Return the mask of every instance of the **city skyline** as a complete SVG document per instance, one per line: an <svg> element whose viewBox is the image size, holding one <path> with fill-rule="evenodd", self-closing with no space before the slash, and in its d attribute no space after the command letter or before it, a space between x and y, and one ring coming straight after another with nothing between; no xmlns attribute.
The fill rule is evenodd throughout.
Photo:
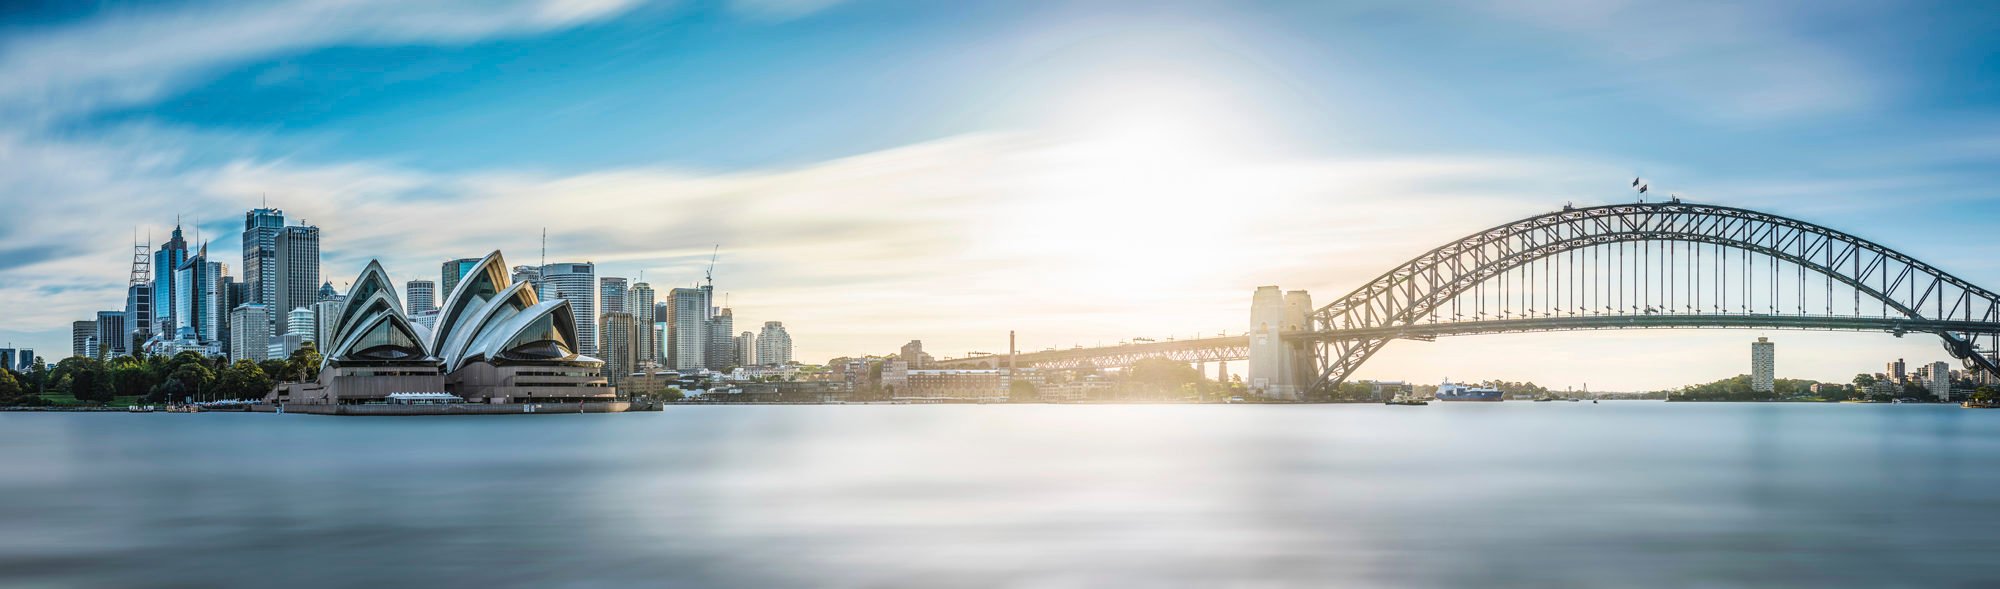
<svg viewBox="0 0 2000 589"><path fill-rule="evenodd" d="M1950 45L1876 52L1929 27L1943 40L1969 29L1864 3L1808 15L1750 8L1603 7L1560 14L1476 7L1457 12L1271 4L1258 14L1210 4L1174 4L1109 23L1114 7L943 8L902 5L898 26L938 25L932 33L831 51L869 33L870 3L744 3L676 8L639 3L511 2L482 15L381 4L329 14L316 32L256 8L201 4L3 17L14 37L0 49L0 116L22 130L0 138L17 181L0 192L15 214L0 226L0 306L48 310L0 315L0 340L49 353L95 312L123 307L133 227L159 241L179 213L220 262L239 260L240 214L268 204L325 230L321 273L339 283L379 256L395 284L435 278L439 262L498 249L527 255L547 228L550 263L593 262L596 277L645 278L662 293L699 284L714 243L741 330L776 318L802 334L799 361L888 352L914 338L943 355L1003 351L1009 329L1030 349L1248 330L1250 292L1264 284L1306 290L1325 301L1439 242L1562 205L1630 201L1621 182L1638 172L1691 200L1768 210L1841 228L1933 263L1978 285L2000 285L2000 263L1964 244L1998 220L1991 193L1997 122L1976 84L1938 95L1935 80L1977 56ZM1780 335L1778 377L1840 380L1897 356L1923 364L1945 357L1932 340L1868 334L1720 330L1486 336L1391 344L1359 376L1419 381L1470 376L1618 390L1667 387L1741 373L1743 340ZM774 55L729 56L731 40L694 31L668 62L632 60L544 96L526 90L550 80L494 66L498 53L532 61L634 56L601 43L565 46L573 33L656 48L654 29L703 27L762 38L799 37ZM1551 37L1528 47L1570 59L1532 71L1469 72L1452 60L1523 31ZM35 66L119 35L140 35L176 50L138 56L143 71ZM885 59L937 80L886 78L906 94L884 95L865 83L814 78L797 64L832 68ZM1675 48L1612 40L1609 55L1589 55L1615 22L1649 22L1673 32ZM1417 38L1455 41L1432 52L1387 56L1356 19ZM228 46L161 25L188 13L211 19ZM637 117L633 106L660 99L715 122ZM546 107L558 113L494 136L475 124ZM1789 57L1782 68L1710 57L1744 47ZM718 142L759 122L799 130L770 139ZM964 35L1028 56L945 51ZM484 200L509 213L434 227ZM1862 19L1879 26L1876 37L1814 35ZM981 106L980 93L1017 86L1023 105ZM1570 89L1565 100L1522 100L1527 83ZM1329 26L1357 34L1341 41L1298 38L1300 30ZM244 113L215 112L210 98L243 95ZM351 79L335 73L392 62L408 64ZM815 103L801 97L800 77L828 89ZM1381 59L1368 67L1333 58L1346 51ZM686 77L713 81L714 91L671 84ZM391 33L362 33L385 22L405 23ZM721 102L729 90L762 100ZM1334 66L1307 72L1306 56Z"/></svg>

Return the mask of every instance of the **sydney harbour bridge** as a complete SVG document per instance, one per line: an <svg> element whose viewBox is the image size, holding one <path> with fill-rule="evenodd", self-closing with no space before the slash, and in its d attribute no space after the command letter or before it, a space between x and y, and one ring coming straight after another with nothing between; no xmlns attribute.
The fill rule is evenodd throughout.
<svg viewBox="0 0 2000 589"><path fill-rule="evenodd" d="M1769 213L1723 206L1673 201L1568 208L1487 228L1427 251L1322 306L1311 307L1309 294L1264 287L1253 297L1251 331L1241 335L958 358L937 362L942 367L1117 368L1148 358L1167 358L1190 363L1249 360L1251 387L1275 396L1296 398L1307 391L1339 385L1392 340L1503 333L1646 328L1741 328L1858 331L1932 334L1969 370L2000 376L2000 295L1884 246L1832 228Z"/></svg>

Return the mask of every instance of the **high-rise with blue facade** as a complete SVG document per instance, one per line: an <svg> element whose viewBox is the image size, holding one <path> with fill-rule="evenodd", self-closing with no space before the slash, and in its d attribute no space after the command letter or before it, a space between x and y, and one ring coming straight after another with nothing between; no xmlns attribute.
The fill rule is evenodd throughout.
<svg viewBox="0 0 2000 589"><path fill-rule="evenodd" d="M175 298L176 288L174 282L177 271L188 257L188 248L181 229L177 223L169 240L161 245L155 253L152 265L154 276L151 300L153 333L169 338L174 337L179 322L175 314L179 308Z"/></svg>

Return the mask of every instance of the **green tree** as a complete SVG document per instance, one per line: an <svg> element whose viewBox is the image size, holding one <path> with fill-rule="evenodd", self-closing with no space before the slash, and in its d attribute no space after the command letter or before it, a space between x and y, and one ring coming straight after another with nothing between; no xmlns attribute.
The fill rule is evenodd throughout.
<svg viewBox="0 0 2000 589"><path fill-rule="evenodd" d="M92 402L104 402L112 399L113 391L109 372L104 363L94 358L72 357L62 360L50 374L59 382L66 382L67 392L79 401Z"/></svg>
<svg viewBox="0 0 2000 589"><path fill-rule="evenodd" d="M166 402L173 403L178 403L193 396L192 392L188 390L182 380L166 379L161 381L152 388L147 397L147 402L158 403Z"/></svg>
<svg viewBox="0 0 2000 589"><path fill-rule="evenodd" d="M260 369L269 377L285 382L294 382L290 376L290 368L291 364L285 359L268 359L258 363Z"/></svg>
<svg viewBox="0 0 2000 589"><path fill-rule="evenodd" d="M1873 375L1865 373L1859 373L1852 379L1852 383L1858 388L1864 391L1873 386L1878 381Z"/></svg>
<svg viewBox="0 0 2000 589"><path fill-rule="evenodd" d="M1032 383L1025 380L1011 380L1009 388L1009 393L1008 397L1010 402L1035 402L1040 400L1039 389Z"/></svg>
<svg viewBox="0 0 2000 589"><path fill-rule="evenodd" d="M182 365L169 374L167 380L179 385L176 389L178 396L169 397L169 401L189 397L203 397L209 391L210 385L214 380L214 373L203 363L191 363Z"/></svg>
<svg viewBox="0 0 2000 589"><path fill-rule="evenodd" d="M292 382L302 382L316 380L322 358L314 343L308 342L293 352L287 360L288 369L283 378Z"/></svg>
<svg viewBox="0 0 2000 589"><path fill-rule="evenodd" d="M275 384L255 362L246 359L238 361L222 371L217 377L213 388L215 396L231 399L261 399Z"/></svg>
<svg viewBox="0 0 2000 589"><path fill-rule="evenodd" d="M1184 363L1165 358L1148 358L1137 362L1127 370L1127 381L1156 395L1166 394L1179 395L1186 389L1183 385L1204 383L1204 377L1198 370Z"/></svg>
<svg viewBox="0 0 2000 589"><path fill-rule="evenodd" d="M0 405L16 405L27 395L19 379L13 371L0 368Z"/></svg>
<svg viewBox="0 0 2000 589"><path fill-rule="evenodd" d="M139 361L113 362L111 370L111 381L114 394L118 396L142 396L147 394L153 386L157 384L157 379L149 368ZM126 357L118 360L132 360Z"/></svg>
<svg viewBox="0 0 2000 589"><path fill-rule="evenodd" d="M38 396L48 391L48 385L51 381L50 368L43 357L35 356L28 375L28 382L23 384L29 385L33 393Z"/></svg>

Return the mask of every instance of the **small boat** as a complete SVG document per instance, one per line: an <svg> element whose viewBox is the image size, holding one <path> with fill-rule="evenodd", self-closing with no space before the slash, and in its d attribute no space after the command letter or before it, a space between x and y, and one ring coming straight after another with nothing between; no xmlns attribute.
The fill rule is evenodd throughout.
<svg viewBox="0 0 2000 589"><path fill-rule="evenodd" d="M1418 406L1427 405L1429 401L1419 397L1398 394L1385 401L1385 405L1395 405Z"/></svg>

